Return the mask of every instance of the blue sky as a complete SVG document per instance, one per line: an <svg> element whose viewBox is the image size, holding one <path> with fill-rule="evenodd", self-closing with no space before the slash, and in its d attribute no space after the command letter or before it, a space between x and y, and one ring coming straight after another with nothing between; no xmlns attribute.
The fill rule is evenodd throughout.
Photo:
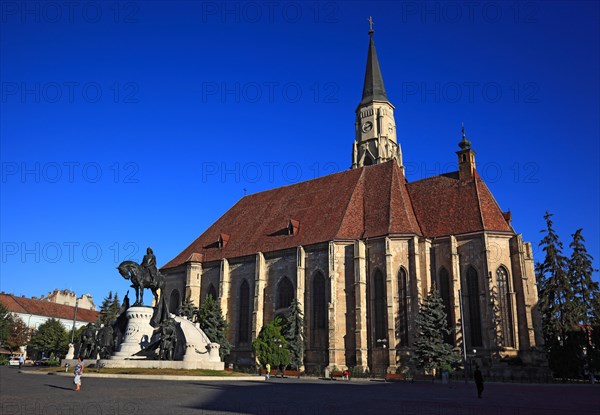
<svg viewBox="0 0 600 415"><path fill-rule="evenodd" d="M514 228L533 244L537 261L543 258L538 248L545 210L551 211L567 252L572 233L581 227L596 268L600 268L599 11L598 2L219 2L1 2L0 55L1 260L0 289L20 295L40 295L57 288L92 294L98 305L111 289L123 296L128 285L114 269L124 258L140 261L147 246L152 246L161 265L174 257L244 195L350 168L355 111L361 96L368 43L368 16L373 16L377 50L389 99L396 107L395 117L409 182L456 169L455 159L462 121L477 153L478 168L503 210L512 210Z"/></svg>

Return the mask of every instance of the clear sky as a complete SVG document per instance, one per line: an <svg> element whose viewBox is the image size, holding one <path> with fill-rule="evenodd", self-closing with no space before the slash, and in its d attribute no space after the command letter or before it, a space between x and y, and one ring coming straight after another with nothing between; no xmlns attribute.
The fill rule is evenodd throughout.
<svg viewBox="0 0 600 415"><path fill-rule="evenodd" d="M0 5L1 271L0 290L20 295L40 295L57 288L92 294L98 305L111 289L123 296L128 286L114 268L125 258L140 262L147 246L152 246L161 266L174 257L244 195L344 170L350 167L355 111L360 100L368 45L368 17L373 15L376 44L388 97L395 106L395 117L409 182L455 169L462 121L476 153L477 167L502 209L512 211L514 228L533 244L537 261L543 258L538 248L545 210L551 211L568 255L571 236L581 226L596 268L600 268L599 11L598 2L312 2L130 1L122 2L73 2L3 1Z"/></svg>

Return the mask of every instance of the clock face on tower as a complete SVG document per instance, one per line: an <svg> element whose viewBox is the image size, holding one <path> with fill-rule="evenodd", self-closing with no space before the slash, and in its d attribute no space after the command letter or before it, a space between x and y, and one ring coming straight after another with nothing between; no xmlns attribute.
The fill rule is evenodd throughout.
<svg viewBox="0 0 600 415"><path fill-rule="evenodd" d="M362 126L362 130L365 134L366 133L372 130L373 125L371 121L366 121Z"/></svg>

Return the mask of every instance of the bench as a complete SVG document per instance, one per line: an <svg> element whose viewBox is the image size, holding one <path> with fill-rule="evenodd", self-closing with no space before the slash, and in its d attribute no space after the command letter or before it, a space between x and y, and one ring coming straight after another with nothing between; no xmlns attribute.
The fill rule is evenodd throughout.
<svg viewBox="0 0 600 415"><path fill-rule="evenodd" d="M386 382L391 381L404 381L406 380L406 376L404 374L398 373L387 373L384 375L384 379Z"/></svg>
<svg viewBox="0 0 600 415"><path fill-rule="evenodd" d="M271 369L270 374L270 376L275 377L279 375L283 377L289 376L292 377L300 377L300 371L296 370L283 370L283 375L279 369ZM262 368L260 372L262 376L266 375L266 369Z"/></svg>
<svg viewBox="0 0 600 415"><path fill-rule="evenodd" d="M300 371L298 370L284 370L283 376L285 377L286 376L295 377L299 378L300 376Z"/></svg>
<svg viewBox="0 0 600 415"><path fill-rule="evenodd" d="M349 372L345 371L332 371L330 374L330 378L331 380L335 380L336 378L340 378L343 380L350 380L350 377Z"/></svg>

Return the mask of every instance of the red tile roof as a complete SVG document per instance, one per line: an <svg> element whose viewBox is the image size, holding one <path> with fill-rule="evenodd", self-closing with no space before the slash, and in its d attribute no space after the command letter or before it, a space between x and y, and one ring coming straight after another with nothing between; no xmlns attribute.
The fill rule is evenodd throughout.
<svg viewBox="0 0 600 415"><path fill-rule="evenodd" d="M396 234L406 234L432 237L472 232L486 229L512 232L493 197L479 176L472 182L459 182L457 173L438 176L408 184L401 169L394 160L386 163L351 170L246 196L240 200L188 247L162 268L174 268L190 260L203 262L303 246L339 239L355 239ZM299 222L298 233L290 236L287 227L291 218ZM220 249L218 239L220 234L230 235L227 245Z"/></svg>
<svg viewBox="0 0 600 415"><path fill-rule="evenodd" d="M0 303L4 304L10 312L28 314L73 320L75 307L42 300L32 299L23 297L19 297L9 294L0 293ZM77 313L77 321L86 322L95 322L100 314L99 312L93 310L78 308Z"/></svg>
<svg viewBox="0 0 600 415"><path fill-rule="evenodd" d="M502 212L484 182L476 172L473 180L460 182L457 171L413 182L407 185L411 201L424 234L429 237L436 237L462 234L484 230L514 232L503 216Z"/></svg>

